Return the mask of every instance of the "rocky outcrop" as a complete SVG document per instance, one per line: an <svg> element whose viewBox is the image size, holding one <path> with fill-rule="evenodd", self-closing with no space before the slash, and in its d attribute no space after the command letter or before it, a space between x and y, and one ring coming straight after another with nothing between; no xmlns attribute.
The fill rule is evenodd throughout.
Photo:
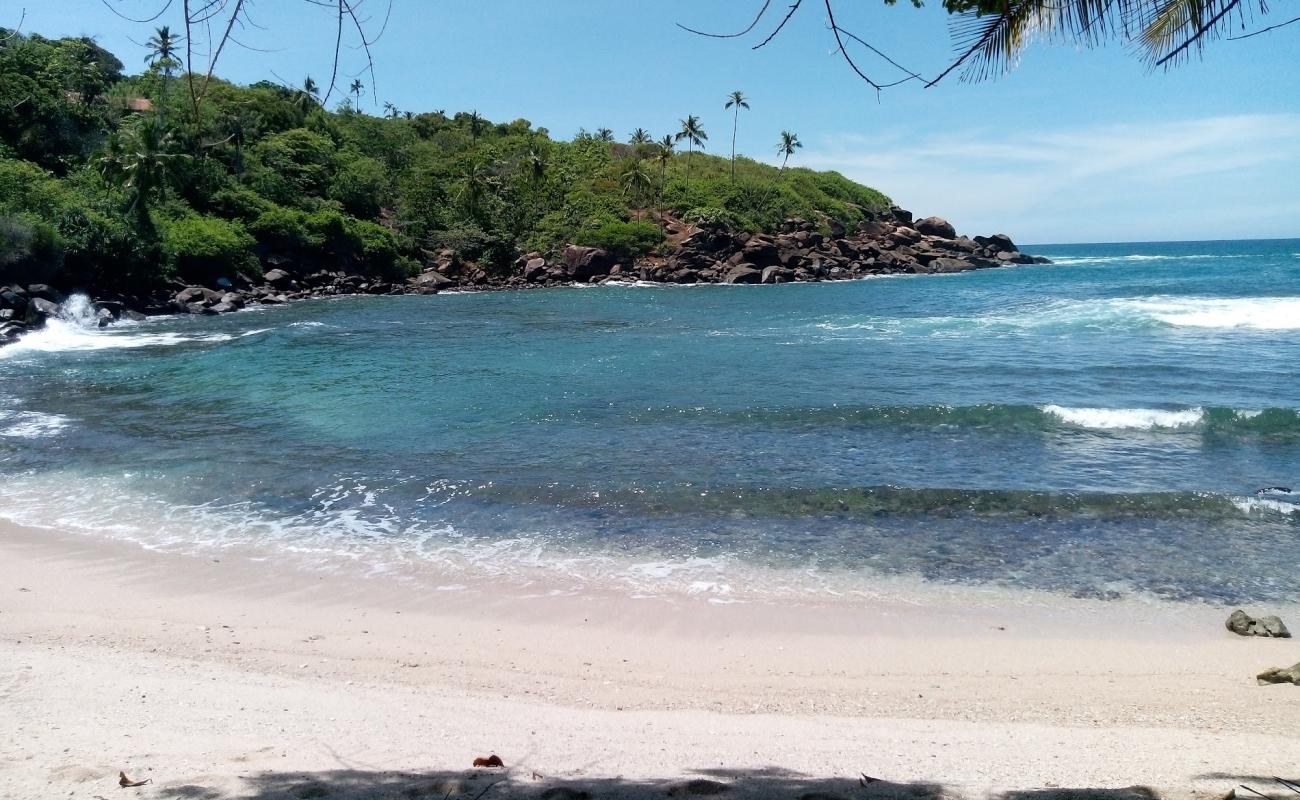
<svg viewBox="0 0 1300 800"><path fill-rule="evenodd" d="M1262 685L1288 683L1300 685L1300 662L1288 668L1272 668L1260 673L1256 676L1257 682Z"/></svg>
<svg viewBox="0 0 1300 800"><path fill-rule="evenodd" d="M1225 624L1228 630L1240 636L1246 636L1280 638L1290 638L1291 634L1280 618L1276 616L1263 616L1255 619L1239 608L1231 614Z"/></svg>
<svg viewBox="0 0 1300 800"><path fill-rule="evenodd" d="M663 253L638 259L622 259L602 248L571 245L556 255L532 252L521 255L506 272L492 272L448 249L425 254L424 269L415 277L397 282L335 270L299 270L292 263L277 262L259 278L239 273L207 286L176 284L153 296L105 296L95 302L93 324L108 325L122 318L143 318L143 314L223 314L254 305L274 305L306 298L346 295L433 294L450 290L497 290L537 288L582 283L629 282L759 284L845 280L890 274L950 274L1017 264L1047 263L1046 259L1024 254L1007 235L964 237L945 219L931 216L913 222L913 213L894 206L887 211L870 213L851 231L840 221L824 217L819 223L797 218L788 219L774 233L747 233L720 227L694 227L666 215L658 218L669 239ZM59 313L65 295L45 283L25 286L0 286L0 345L14 339Z"/></svg>

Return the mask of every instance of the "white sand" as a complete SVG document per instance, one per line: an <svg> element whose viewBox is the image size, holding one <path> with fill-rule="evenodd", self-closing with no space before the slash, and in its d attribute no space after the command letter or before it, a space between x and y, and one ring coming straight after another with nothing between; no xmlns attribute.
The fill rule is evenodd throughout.
<svg viewBox="0 0 1300 800"><path fill-rule="evenodd" d="M1268 792L1268 776L1300 774L1300 686L1256 686L1257 671L1300 661L1300 642L1235 638L1221 625L1228 609L1117 602L1011 603L969 611L950 604L872 603L790 607L602 597L509 597L488 587L441 593L428 583L312 573L227 551L215 558L154 553L129 545L0 524L0 797L442 797L489 800L528 795L562 784L590 788L595 797L662 797L669 785L701 775L732 784L726 796L798 797L806 793L977 796L1016 789L1148 786L1169 797L1217 797L1243 781ZM467 770L474 756L498 753L509 769L487 777ZM118 789L117 771L154 781L142 789ZM861 789L855 781L862 772L890 781Z"/></svg>

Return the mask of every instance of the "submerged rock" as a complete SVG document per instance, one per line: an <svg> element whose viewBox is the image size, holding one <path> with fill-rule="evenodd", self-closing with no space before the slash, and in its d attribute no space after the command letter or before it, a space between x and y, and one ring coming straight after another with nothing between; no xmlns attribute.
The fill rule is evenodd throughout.
<svg viewBox="0 0 1300 800"><path fill-rule="evenodd" d="M1276 616L1265 616L1258 618L1251 617L1239 608L1231 614L1226 622L1227 629L1241 636L1252 636L1276 638L1290 638L1291 634L1283 622Z"/></svg>
<svg viewBox="0 0 1300 800"><path fill-rule="evenodd" d="M1300 685L1300 662L1289 668L1271 668L1257 675L1257 682L1261 685L1288 683Z"/></svg>

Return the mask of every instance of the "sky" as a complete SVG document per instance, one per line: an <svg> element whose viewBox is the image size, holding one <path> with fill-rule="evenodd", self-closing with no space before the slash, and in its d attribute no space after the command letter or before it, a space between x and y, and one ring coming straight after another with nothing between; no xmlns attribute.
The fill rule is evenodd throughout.
<svg viewBox="0 0 1300 800"><path fill-rule="evenodd" d="M836 171L884 192L921 216L942 215L967 234L1005 232L1021 243L1097 242L1300 237L1300 24L1245 40L1213 42L1199 58L1171 71L1151 71L1122 42L1091 50L1049 43L1033 44L1013 71L989 82L963 83L954 75L930 90L915 81L878 93L854 75L836 50L821 2L807 2L783 32L762 49L752 49L775 25L789 4L779 0L753 34L739 39L710 39L683 31L676 23L716 32L744 29L763 3L758 0L393 0L387 26L373 49L376 70L361 104L374 114L388 101L403 110L477 110L492 121L529 120L559 138L607 126L621 139L638 126L657 136L676 131L688 113L701 117L712 153L729 155L733 116L723 108L729 91L744 90L751 109L740 113L737 151L774 164L781 130L795 131L805 146L790 163ZM333 52L333 17L305 0L252 0L254 27L237 34L245 46L223 53L217 74L244 84L269 78L297 84L308 74L327 84ZM144 42L158 23L179 24L179 0L153 23L127 21L157 15L167 0L0 0L0 24L48 36L91 35L134 71L144 68ZM947 18L937 0L918 10L905 0L892 7L873 0L836 0L837 21L913 71L932 77L952 58ZM886 82L902 75L861 48L850 50L870 75ZM343 49L343 85L366 64L354 41ZM373 31L382 24L387 0L364 0ZM1246 24L1250 30L1289 18L1281 11Z"/></svg>

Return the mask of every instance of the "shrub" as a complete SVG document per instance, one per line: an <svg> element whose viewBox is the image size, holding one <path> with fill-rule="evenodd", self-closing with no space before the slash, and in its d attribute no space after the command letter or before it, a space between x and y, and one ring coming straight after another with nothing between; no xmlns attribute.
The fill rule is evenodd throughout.
<svg viewBox="0 0 1300 800"><path fill-rule="evenodd" d="M664 233L656 224L644 221L611 221L603 224L597 228L579 232L576 243L582 245L603 248L621 257L629 258L644 255L650 252L664 240Z"/></svg>
<svg viewBox="0 0 1300 800"><path fill-rule="evenodd" d="M167 222L162 227L162 251L167 264L179 277L191 281L209 281L241 271L261 272L252 251L255 241L240 224L212 217L191 216Z"/></svg>
<svg viewBox="0 0 1300 800"><path fill-rule="evenodd" d="M259 215L247 228L257 241L274 251L282 253L295 253L309 246L309 237L306 221L307 215L299 211L278 206L273 206Z"/></svg>

